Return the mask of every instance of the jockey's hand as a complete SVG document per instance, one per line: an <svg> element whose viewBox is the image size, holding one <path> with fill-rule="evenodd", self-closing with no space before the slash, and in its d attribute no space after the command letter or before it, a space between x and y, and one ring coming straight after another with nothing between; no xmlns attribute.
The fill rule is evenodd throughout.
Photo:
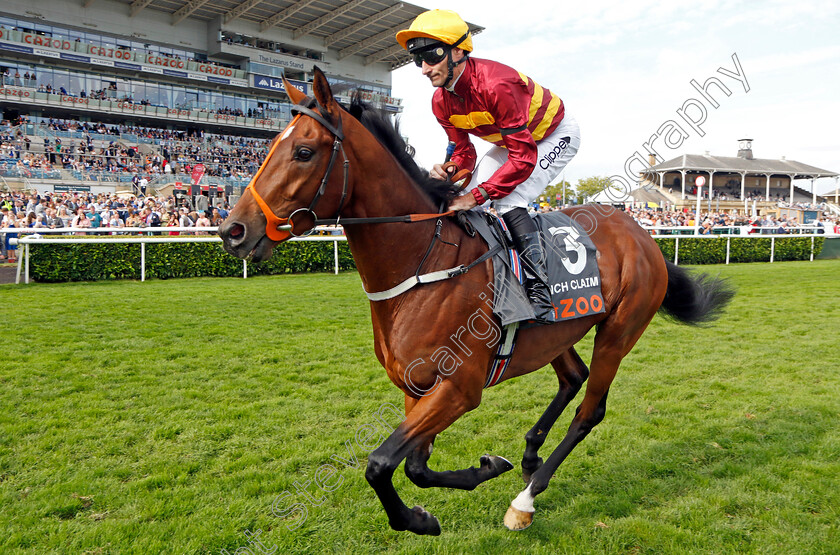
<svg viewBox="0 0 840 555"><path fill-rule="evenodd" d="M435 164L430 171L430 177L441 180L445 180L449 178L449 174L444 170L442 164Z"/></svg>
<svg viewBox="0 0 840 555"><path fill-rule="evenodd" d="M477 202L473 194L468 193L457 197L451 201L449 206L449 210L459 211L460 210L468 210L476 206L477 206Z"/></svg>

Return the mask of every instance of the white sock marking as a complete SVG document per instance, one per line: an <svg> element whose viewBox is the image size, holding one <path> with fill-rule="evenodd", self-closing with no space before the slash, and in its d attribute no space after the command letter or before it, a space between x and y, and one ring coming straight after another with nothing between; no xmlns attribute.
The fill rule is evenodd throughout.
<svg viewBox="0 0 840 555"><path fill-rule="evenodd" d="M531 485L529 484L511 503L512 507L520 511L532 513L536 511L533 504L535 496L531 494Z"/></svg>

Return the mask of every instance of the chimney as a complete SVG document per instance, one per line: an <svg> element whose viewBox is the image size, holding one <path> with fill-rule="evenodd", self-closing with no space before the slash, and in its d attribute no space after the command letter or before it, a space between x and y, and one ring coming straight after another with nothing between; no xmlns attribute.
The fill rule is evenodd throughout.
<svg viewBox="0 0 840 555"><path fill-rule="evenodd" d="M653 167L657 164L657 160L656 155L652 153L648 153L648 158L649 166Z"/></svg>
<svg viewBox="0 0 840 555"><path fill-rule="evenodd" d="M737 157L744 159L751 160L753 159L753 154L751 149L751 145L752 139L739 139L739 148L738 152Z"/></svg>

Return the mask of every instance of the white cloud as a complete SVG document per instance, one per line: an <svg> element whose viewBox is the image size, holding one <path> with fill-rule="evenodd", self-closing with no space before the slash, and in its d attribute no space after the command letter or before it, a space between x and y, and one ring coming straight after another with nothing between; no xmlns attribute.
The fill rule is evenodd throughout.
<svg viewBox="0 0 840 555"><path fill-rule="evenodd" d="M823 67L830 64L836 67L840 64L840 45L830 45L817 47L801 51L767 55L754 59L750 61L750 73L774 73L786 75L790 75L798 69L809 66L816 66Z"/></svg>
<svg viewBox="0 0 840 555"><path fill-rule="evenodd" d="M734 155L741 134L752 134L757 157L781 156L840 172L840 140L835 139L840 118L840 46L836 40L840 2L809 3L780 0L759 3L724 0L677 2L658 0L560 3L521 0L511 6L511 2L466 0L456 8L464 18L488 28L475 38L476 56L490 58L515 67L561 96L582 125L582 148L567 170L567 180L615 173L665 120L677 118L676 111L687 99L700 97L688 82L693 78L702 83L714 74L730 87L731 96L715 93L721 108L708 110L704 138L694 133L682 148L668 154L696 153L708 150L724 155ZM418 150L418 161L427 166L442 159L446 140L430 112L431 86L413 65L394 72L394 95L404 99L403 130ZM716 72L720 67L733 70L732 53L737 53L751 88L747 94L739 83ZM486 148L479 139L474 141L479 149Z"/></svg>

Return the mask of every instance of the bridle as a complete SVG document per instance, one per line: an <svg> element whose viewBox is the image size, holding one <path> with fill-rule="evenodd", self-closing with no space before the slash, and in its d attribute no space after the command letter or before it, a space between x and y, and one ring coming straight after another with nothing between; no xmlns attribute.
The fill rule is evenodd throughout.
<svg viewBox="0 0 840 555"><path fill-rule="evenodd" d="M278 217L255 189L255 184L280 142L276 141L269 151L263 163L245 190L250 191L266 218L266 234L271 240L279 242L292 237L304 237L310 235L318 225L346 225L380 223L412 223L442 218L456 213L451 210L445 212L396 216L353 218L341 218L341 212L347 197L349 178L349 162L343 147L344 137L341 118L339 115L337 125L333 125L314 109L324 112L323 108L315 98L306 96L299 104L294 105L290 110L296 115L284 132L285 133L304 115L311 117L334 135L332 152L324 176L316 193L308 208L298 208L285 218ZM342 155L344 171L341 197L335 219L318 219L314 209L325 192L328 181L340 151ZM300 212L310 214L314 222L312 227L301 233L295 233L293 218Z"/></svg>
<svg viewBox="0 0 840 555"><path fill-rule="evenodd" d="M319 113L312 109L316 106L321 112L325 112L316 99L307 96L302 102L293 106L290 110L295 116L286 129L290 129L299 119L304 114L314 119L334 135L334 140L332 150L325 173L322 179L318 190L307 208L298 208L285 218L279 218L257 192L254 185L258 178L264 170L272 155L282 139L275 142L258 171L246 188L254 197L267 220L266 229L266 235L273 241L281 241L290 237L305 237L312 233L318 225L324 225L325 220L318 220L314 209L326 190L326 186L340 151L344 160L344 165L342 194L335 222L337 223L347 195L349 168L349 162L343 148L343 141L344 137L341 116L338 117L337 126L334 126ZM311 228L300 234L295 233L293 219L298 213L311 214L314 224Z"/></svg>
<svg viewBox="0 0 840 555"><path fill-rule="evenodd" d="M501 244L497 244L467 265L462 264L452 268L421 274L422 269L436 242L457 246L444 240L441 235L444 217L455 214L454 210L430 214L411 214L400 216L353 218L341 218L341 211L347 196L349 177L349 162L342 146L344 137L340 114L335 127L313 108L325 112L317 99L306 96L302 102L293 106L291 110L295 117L286 128L285 135L302 115L310 116L334 135L332 152L324 176L316 193L308 208L298 208L285 218L278 217L256 191L254 184L263 171L282 138L274 143L263 163L247 187L257 202L266 219L266 234L271 240L279 242L292 237L303 237L309 235L320 225L340 224L345 225L379 223L411 223L436 219L435 233L414 275L388 290L373 293L365 291L371 301L382 301L398 296L417 285L451 278L465 273L473 267L484 262L502 250ZM344 159L344 169L342 193L335 219L318 220L314 210L324 192L340 151ZM312 227L299 234L295 233L293 217L300 212L311 214L314 221Z"/></svg>

